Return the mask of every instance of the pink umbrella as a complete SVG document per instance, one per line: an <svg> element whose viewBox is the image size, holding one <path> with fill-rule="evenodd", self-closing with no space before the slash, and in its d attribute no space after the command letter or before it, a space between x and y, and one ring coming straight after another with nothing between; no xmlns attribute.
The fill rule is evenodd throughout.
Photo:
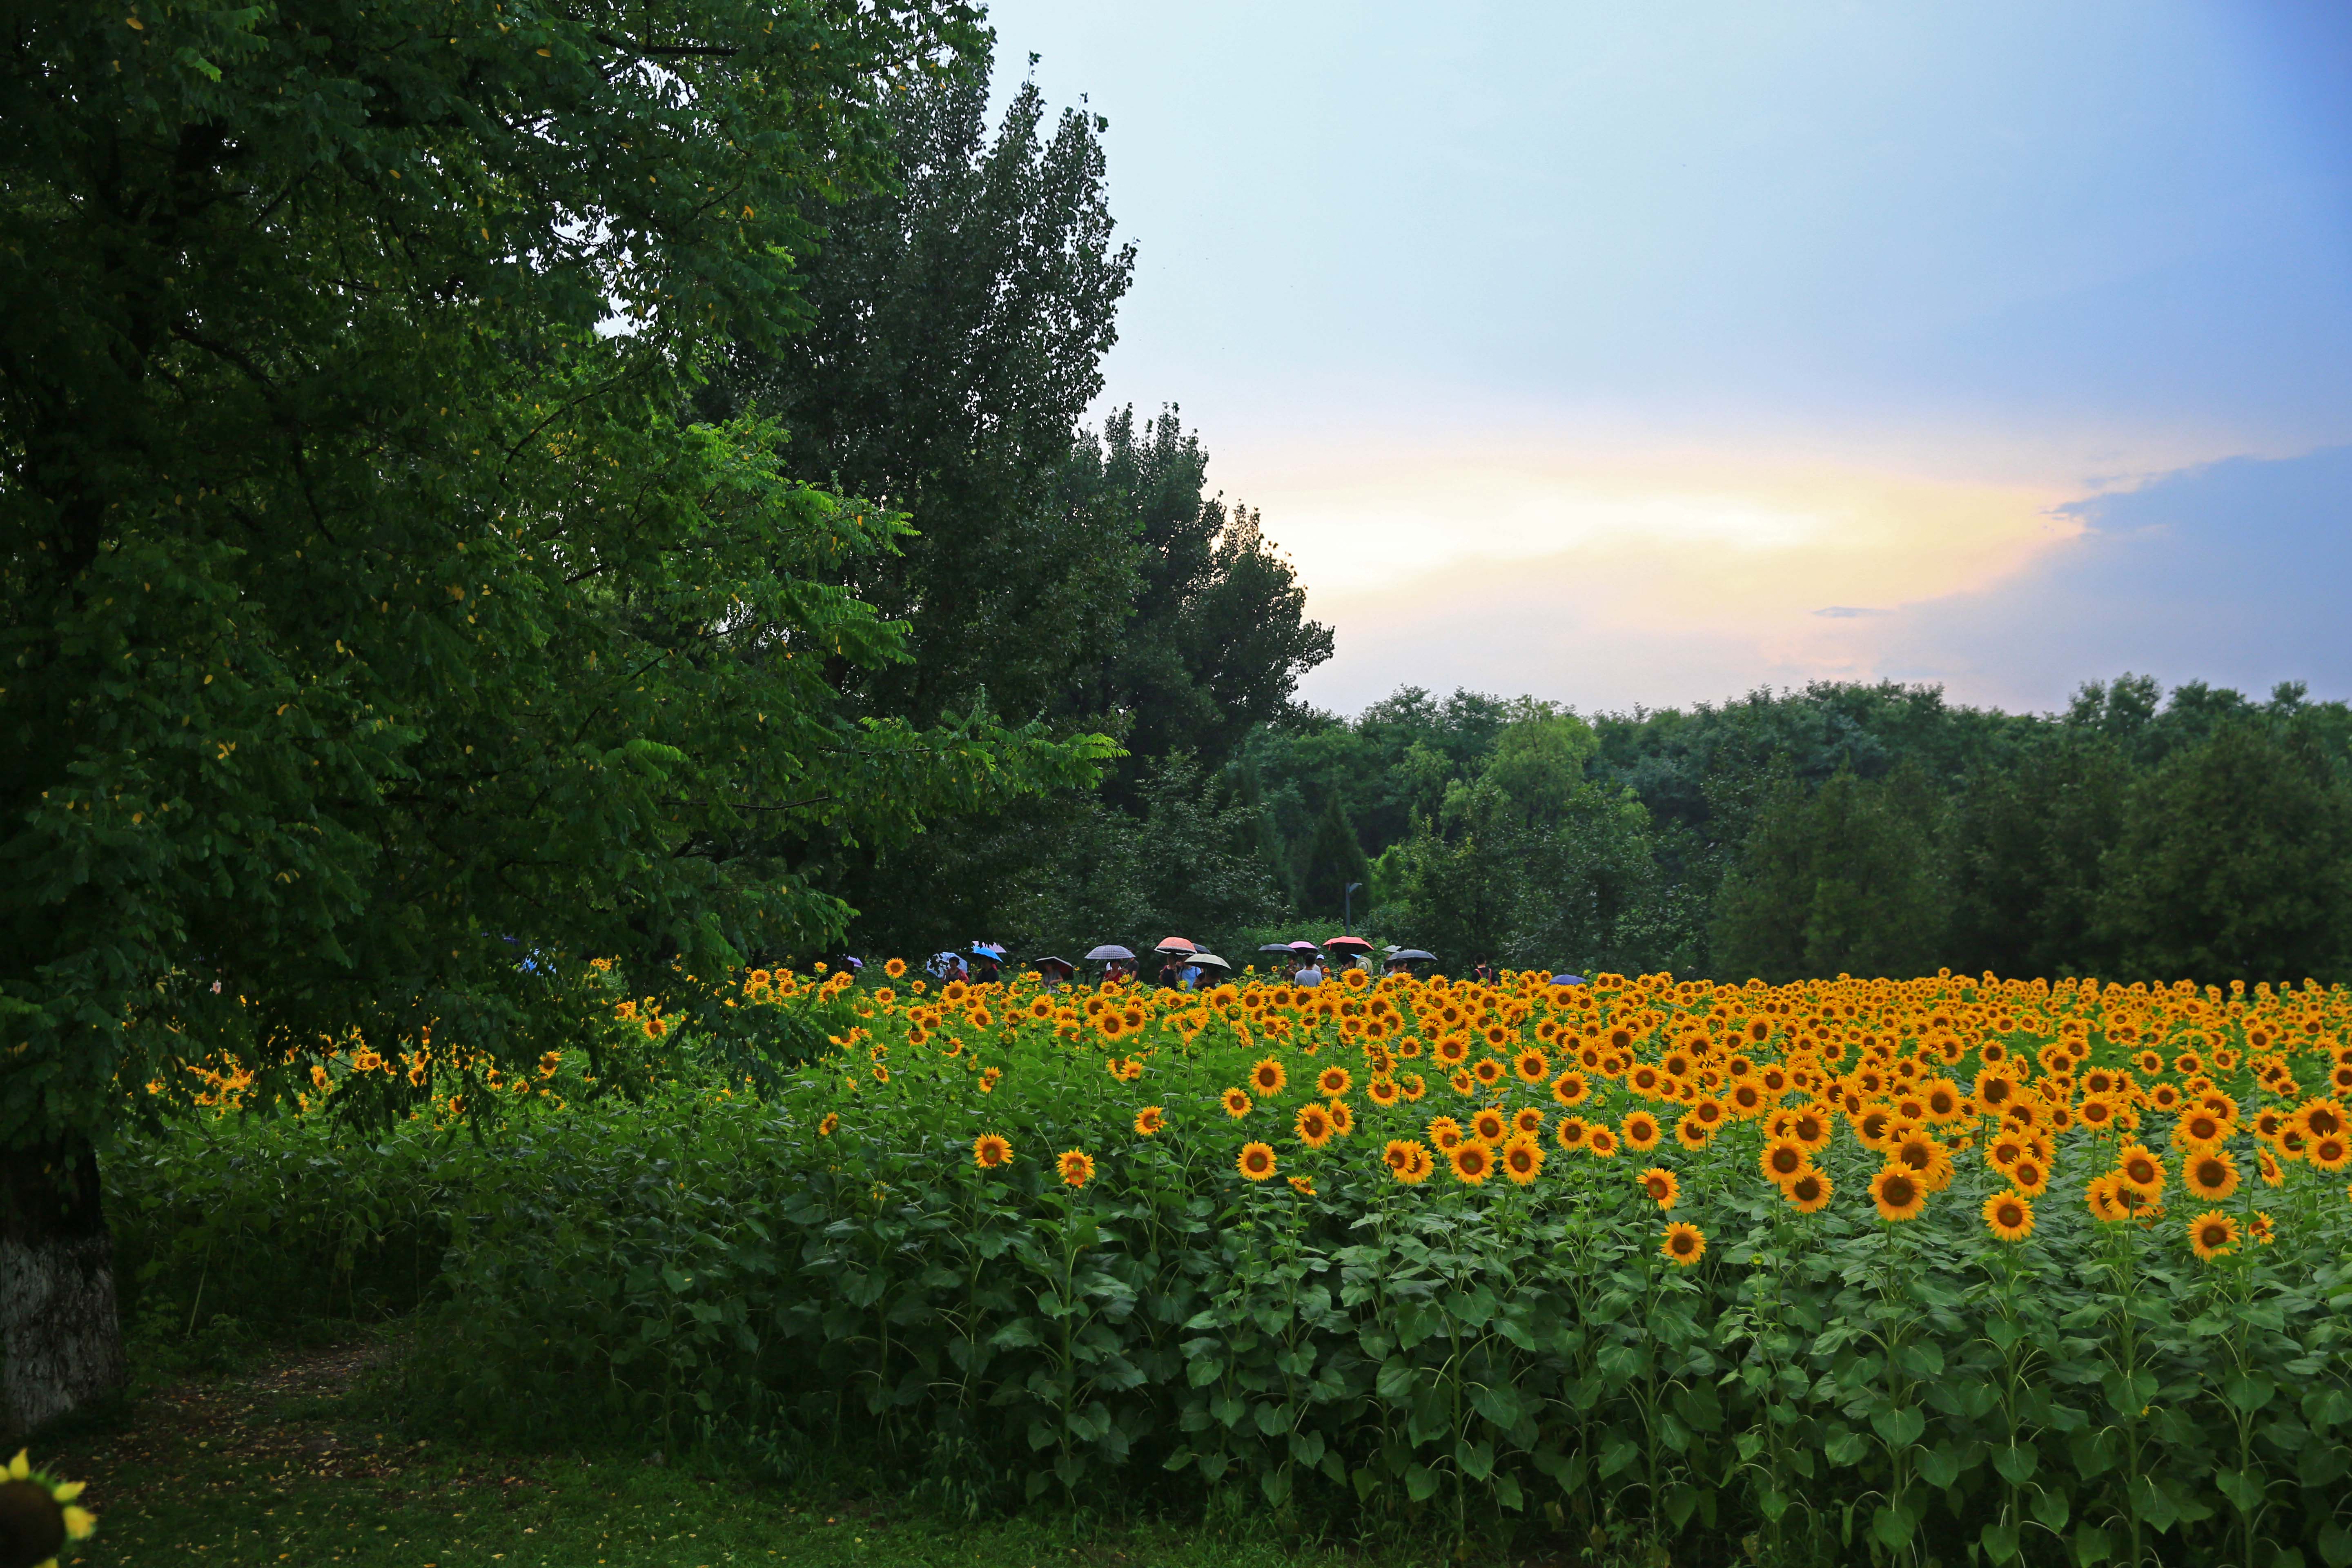
<svg viewBox="0 0 2352 1568"><path fill-rule="evenodd" d="M1181 937L1171 936L1164 939L1157 946L1156 951L1163 953L1171 952L1192 952L1197 951L1196 943Z"/></svg>

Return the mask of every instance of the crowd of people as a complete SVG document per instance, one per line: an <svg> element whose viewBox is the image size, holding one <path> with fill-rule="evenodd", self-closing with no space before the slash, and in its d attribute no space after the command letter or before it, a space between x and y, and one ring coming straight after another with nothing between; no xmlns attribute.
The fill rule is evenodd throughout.
<svg viewBox="0 0 2352 1568"><path fill-rule="evenodd" d="M1281 950L1286 957L1273 968L1296 986L1314 987L1356 968L1369 974L1408 973L1415 963L1433 962L1432 955L1416 950L1391 949L1377 969L1369 946L1328 954L1308 943L1299 942ZM979 985L1001 981L1008 955L1002 944L979 941L961 952L941 951L925 963L925 972L942 985L954 980ZM1189 990L1222 983L1230 970L1223 960L1197 948L1160 947L1153 955L1160 960L1151 981L1158 988ZM1097 949L1088 961L1102 963L1102 980L1133 980L1143 974L1143 964L1125 949ZM1077 964L1050 954L1029 961L1048 991L1057 989L1076 977ZM1492 984L1498 977L1491 961L1481 958L1472 965L1467 976ZM839 964L854 973L863 971L863 959L842 954ZM1554 984L1584 984L1583 976L1563 973L1551 976Z"/></svg>

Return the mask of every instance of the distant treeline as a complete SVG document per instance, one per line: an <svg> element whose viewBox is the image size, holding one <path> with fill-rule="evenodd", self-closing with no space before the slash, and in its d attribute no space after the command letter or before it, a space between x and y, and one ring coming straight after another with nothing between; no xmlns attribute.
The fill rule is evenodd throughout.
<svg viewBox="0 0 2352 1568"><path fill-rule="evenodd" d="M1956 971L2131 978L2346 977L2352 936L2352 709L2284 684L2266 701L2193 682L2164 694L2152 679L2087 683L2063 714L2024 716L1949 705L1934 686L1822 684L1711 706L1585 718L1547 701L1403 689L1351 721L1307 712L1252 733L1231 765L1235 794L1250 809L1259 854L1296 912L1337 915L1347 882L1367 883L1354 908L1386 938L1436 951L1447 962L1764 977Z"/></svg>

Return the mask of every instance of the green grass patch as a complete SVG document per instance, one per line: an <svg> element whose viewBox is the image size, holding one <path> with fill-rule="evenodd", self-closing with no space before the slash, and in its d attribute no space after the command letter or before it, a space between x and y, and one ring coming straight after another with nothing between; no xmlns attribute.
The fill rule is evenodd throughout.
<svg viewBox="0 0 2352 1568"><path fill-rule="evenodd" d="M1197 1568L1294 1568L1338 1563L1377 1568L1444 1555L1281 1544L1203 1531L1195 1525L1053 1510L968 1523L859 1486L770 1486L725 1463L602 1448L572 1453L530 1452L407 1435L373 1384L385 1341L345 1342L217 1376L168 1382L42 1451L56 1470L91 1482L84 1500L100 1514L100 1534L61 1562L93 1568L190 1563L365 1568L719 1568L727 1564L953 1564L982 1568L1095 1568L1129 1563Z"/></svg>

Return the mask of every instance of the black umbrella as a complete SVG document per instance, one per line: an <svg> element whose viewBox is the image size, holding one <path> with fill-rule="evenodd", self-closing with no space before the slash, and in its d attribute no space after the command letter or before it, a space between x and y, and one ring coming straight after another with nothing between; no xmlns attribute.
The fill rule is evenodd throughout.
<svg viewBox="0 0 2352 1568"><path fill-rule="evenodd" d="M1290 944L1277 942L1262 945L1257 951L1263 953L1277 953L1286 955L1294 952Z"/></svg>

